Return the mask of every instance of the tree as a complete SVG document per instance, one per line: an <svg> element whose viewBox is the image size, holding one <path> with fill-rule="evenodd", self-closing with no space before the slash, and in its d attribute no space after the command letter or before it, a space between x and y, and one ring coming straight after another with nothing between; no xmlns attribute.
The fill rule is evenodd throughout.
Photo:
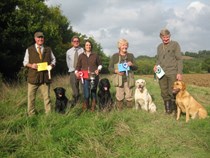
<svg viewBox="0 0 210 158"><path fill-rule="evenodd" d="M0 65L0 71L5 77L14 78L21 67L25 51L26 48L33 43L33 36L35 31L43 31L45 35L46 42L45 43L53 48L57 57L58 55L58 58L63 55L63 50L67 48L66 42L70 40L70 36L73 32L66 17L62 16L59 7L54 7L48 8L44 2L44 0L3 0L0 4L0 25L1 23L0 32L1 37L0 40L0 56L1 60Z"/></svg>
<svg viewBox="0 0 210 158"><path fill-rule="evenodd" d="M16 74L19 70L24 71L24 69L21 69L23 58L27 47L34 43L34 32L39 31L43 31L45 35L45 44L51 47L56 57L57 63L55 68L55 72L59 73L63 73L67 72L66 59L66 53L67 49L71 46L70 43L71 38L75 35L79 35L83 42L87 35L82 35L79 33L72 31L72 27L66 17L62 15L61 11L59 6L53 7L48 7L44 2L44 0L4 0L0 2L0 60L1 58L0 67L0 71L3 75L5 77L14 79L17 75ZM98 52L103 61L105 61L105 68L107 65L108 57L104 54L101 45L96 42L93 38L90 38L93 43L94 47L94 51Z"/></svg>

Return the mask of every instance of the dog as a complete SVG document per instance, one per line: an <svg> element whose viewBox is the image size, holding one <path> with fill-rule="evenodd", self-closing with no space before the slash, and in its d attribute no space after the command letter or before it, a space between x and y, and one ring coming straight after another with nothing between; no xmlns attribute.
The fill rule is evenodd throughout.
<svg viewBox="0 0 210 158"><path fill-rule="evenodd" d="M134 97L135 103L135 109L138 110L139 108L152 113L156 112L156 106L152 100L152 98L148 91L146 87L146 81L142 79L139 79L135 81L135 93Z"/></svg>
<svg viewBox="0 0 210 158"><path fill-rule="evenodd" d="M73 107L73 102L69 100L68 99L65 94L66 90L62 87L56 87L54 90L56 96L55 111L62 114L66 113L67 108L72 107Z"/></svg>
<svg viewBox="0 0 210 158"><path fill-rule="evenodd" d="M110 89L111 86L109 80L106 78L104 78L100 80L99 83L99 88L98 92L97 96L98 94L99 109L103 111L111 111L111 110L113 107L113 101L111 96Z"/></svg>
<svg viewBox="0 0 210 158"><path fill-rule="evenodd" d="M177 118L175 119L179 120L180 118L181 112L185 112L186 114L186 122L188 122L191 116L192 119L195 119L197 116L199 119L203 119L206 118L208 114L207 113L206 109L192 97L186 89L186 84L182 81L175 81L173 85L173 94L177 95L176 96L177 112Z"/></svg>

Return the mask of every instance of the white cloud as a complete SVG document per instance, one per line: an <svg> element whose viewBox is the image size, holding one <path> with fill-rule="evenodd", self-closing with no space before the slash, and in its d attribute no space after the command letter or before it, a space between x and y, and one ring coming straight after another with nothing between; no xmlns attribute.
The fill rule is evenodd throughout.
<svg viewBox="0 0 210 158"><path fill-rule="evenodd" d="M63 13L70 21L74 31L80 32L89 36L93 36L96 40L103 48L104 52L108 55L110 55L117 51L117 41L121 38L126 38L129 42L129 51L135 53L135 56L144 55L154 56L156 53L156 46L160 43L159 34L160 29L164 27L168 27L172 34L172 39L177 40L180 44L183 52L188 51L196 52L200 50L210 50L209 40L210 34L210 25L209 21L210 13L210 2L206 0L195 1L191 0L170 0L172 1L164 0L133 0L129 1L125 0L102 0L104 1L92 0L87 1L79 0L75 1L71 0L48 0L46 4L51 5L60 4Z"/></svg>

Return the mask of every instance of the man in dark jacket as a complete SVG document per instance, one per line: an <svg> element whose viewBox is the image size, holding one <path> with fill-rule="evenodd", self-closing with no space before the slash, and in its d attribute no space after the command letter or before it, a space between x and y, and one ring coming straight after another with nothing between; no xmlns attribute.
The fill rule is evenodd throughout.
<svg viewBox="0 0 210 158"><path fill-rule="evenodd" d="M50 113L51 109L50 90L51 76L49 72L54 67L56 63L56 59L50 47L44 46L44 36L42 32L37 32L34 34L35 44L27 48L26 50L24 59L23 64L26 67L28 67L28 74L27 78L28 86L28 115L30 116L35 114L35 101L36 95L38 88L40 88L42 95L44 99L45 111L46 114Z"/></svg>

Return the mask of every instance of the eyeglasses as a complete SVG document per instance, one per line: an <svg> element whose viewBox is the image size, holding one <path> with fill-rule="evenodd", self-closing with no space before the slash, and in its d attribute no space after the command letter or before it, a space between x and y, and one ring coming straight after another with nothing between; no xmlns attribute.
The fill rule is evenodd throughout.
<svg viewBox="0 0 210 158"><path fill-rule="evenodd" d="M77 43L80 41L76 40L72 42Z"/></svg>

